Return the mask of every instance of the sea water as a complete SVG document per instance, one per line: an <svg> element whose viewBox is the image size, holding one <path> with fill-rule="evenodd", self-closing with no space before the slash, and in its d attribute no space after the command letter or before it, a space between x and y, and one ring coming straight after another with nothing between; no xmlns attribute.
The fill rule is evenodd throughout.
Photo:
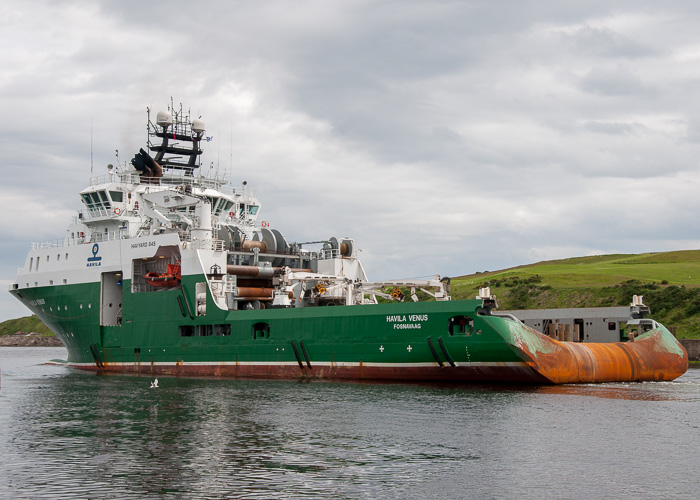
<svg viewBox="0 0 700 500"><path fill-rule="evenodd" d="M675 382L533 387L206 379L159 377L159 388L152 389L150 376L101 376L43 363L67 356L63 348L0 348L0 498L530 498L577 499L602 498L700 499L700 369L691 369Z"/></svg>

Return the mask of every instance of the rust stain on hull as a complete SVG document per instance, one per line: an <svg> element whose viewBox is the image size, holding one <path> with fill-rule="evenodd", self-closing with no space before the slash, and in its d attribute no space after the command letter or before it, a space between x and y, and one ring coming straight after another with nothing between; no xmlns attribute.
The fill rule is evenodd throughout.
<svg viewBox="0 0 700 500"><path fill-rule="evenodd" d="M522 332L523 336L535 334L539 336L536 343L518 341L517 335L513 346L522 359L551 383L557 384L574 383L663 381L674 380L688 370L688 355L680 343L662 326L646 333L633 342L617 343L582 343L560 342L534 331Z"/></svg>
<svg viewBox="0 0 700 500"><path fill-rule="evenodd" d="M234 364L214 364L183 364L153 365L132 373L147 375L192 376L197 377L278 379L326 379L349 380L368 380L446 382L464 382L489 383L493 382L525 384L546 384L550 382L526 364L493 366L460 366L450 367L428 366L412 367L370 366L366 364L349 366L327 365L315 365L311 368L305 367L301 370L298 365ZM103 367L81 365L76 368L104 373L125 373L124 365L105 363Z"/></svg>

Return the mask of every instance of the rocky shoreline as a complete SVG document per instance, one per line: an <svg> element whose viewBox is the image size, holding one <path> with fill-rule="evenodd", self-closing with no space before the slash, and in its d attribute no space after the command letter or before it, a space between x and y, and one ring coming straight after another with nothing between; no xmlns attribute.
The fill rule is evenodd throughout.
<svg viewBox="0 0 700 500"><path fill-rule="evenodd" d="M0 347L59 347L63 345L61 341L56 336L49 337L45 337L38 334L33 334L12 334L0 336Z"/></svg>

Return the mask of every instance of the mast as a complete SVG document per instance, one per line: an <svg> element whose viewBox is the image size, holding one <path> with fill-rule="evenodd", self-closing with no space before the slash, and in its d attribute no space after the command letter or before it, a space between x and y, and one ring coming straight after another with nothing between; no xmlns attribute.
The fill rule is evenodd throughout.
<svg viewBox="0 0 700 500"><path fill-rule="evenodd" d="M93 127L92 118L91 116L90 127L90 153L91 165L91 169L90 173L92 178L93 172Z"/></svg>
<svg viewBox="0 0 700 500"><path fill-rule="evenodd" d="M176 112L172 105L168 111L157 112L156 123L151 122L149 115L148 124L148 149L155 153L154 161L166 169L175 169L184 171L185 175L192 176L195 169L201 167L200 156L202 152L200 144L204 136L205 128L204 121L199 118L191 120L189 111L185 114L180 103L180 110ZM161 138L159 145L156 138Z"/></svg>

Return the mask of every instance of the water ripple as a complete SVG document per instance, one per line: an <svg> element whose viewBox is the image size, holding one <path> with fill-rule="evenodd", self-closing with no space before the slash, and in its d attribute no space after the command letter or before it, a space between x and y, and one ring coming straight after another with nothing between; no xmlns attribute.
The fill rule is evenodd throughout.
<svg viewBox="0 0 700 500"><path fill-rule="evenodd" d="M5 370L5 351L0 350L3 386L0 392L0 420L6 423L0 436L0 498L423 498L432 496L494 498L698 498L700 489L694 480L700 439L696 415L700 409L700 369L670 383L537 387L405 385L161 378L159 390L150 390L150 380L143 377L93 375L36 363L34 350Z"/></svg>

